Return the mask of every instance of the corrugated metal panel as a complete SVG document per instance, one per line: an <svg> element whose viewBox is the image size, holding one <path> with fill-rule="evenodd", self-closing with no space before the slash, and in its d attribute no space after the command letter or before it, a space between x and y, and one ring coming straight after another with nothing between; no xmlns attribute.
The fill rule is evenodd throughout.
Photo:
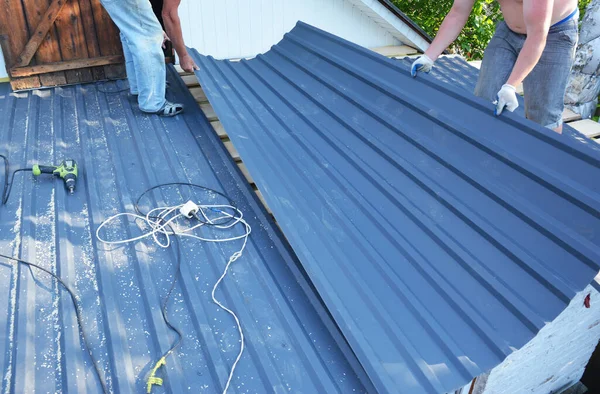
<svg viewBox="0 0 600 394"><path fill-rule="evenodd" d="M451 84L464 90L470 94L474 93L479 74L479 69L469 64L464 58L456 56L442 56L437 60L435 65L430 74L436 79L445 83ZM585 137L583 134L576 130L568 124L564 124L563 130L563 134L580 139ZM415 59L406 57L401 59L398 59L401 65L405 70L409 71ZM523 97L518 96L519 106L515 112L520 116L525 117L525 106Z"/></svg>
<svg viewBox="0 0 600 394"><path fill-rule="evenodd" d="M401 44L394 36L347 0L264 0L260 1L238 0L226 1L184 1L181 6L180 15L186 44L197 49L201 52L221 59L246 58L265 52L276 43L300 20L304 20L363 46L370 48Z"/></svg>
<svg viewBox="0 0 600 394"><path fill-rule="evenodd" d="M383 57L307 25L301 23L267 54L239 63L222 62L195 54L202 86L286 236L374 384L381 392L428 393L451 391L502 362L506 356L529 341L548 322L552 321L600 269L600 146L553 133L514 114L495 118L492 105L428 75L413 80L397 61Z"/></svg>
<svg viewBox="0 0 600 394"><path fill-rule="evenodd" d="M34 180L31 174L18 174L8 206L0 207L0 253L17 255L59 273L77 292L84 307L84 318L94 354L99 359L112 391L120 393L145 393L145 381L151 367L174 340L161 316L160 305L174 274L175 251L160 249L150 242L110 249L96 241L94 233L100 223L115 212L132 211L137 196L150 186L172 181L195 182L229 194L244 212L253 229L247 249L233 267L218 295L239 314L246 336L247 349L239 365L230 392L341 392L366 391L352 367L364 375L292 254L197 106L179 77L169 69L170 95L188 105L187 114L169 120L142 114L127 93L107 94L100 92L121 90L123 84L88 85L12 94L7 84L0 85L0 152L9 153L13 169L38 162L53 163L71 156L83 167L75 196L67 196L60 180L44 178ZM100 389L78 335L74 311L67 294L43 274L0 261L0 355L3 393L63 392L68 393L95 393ZM167 360L164 388L155 388L155 392L220 392L240 345L234 321L211 302L210 291L230 254L241 246L234 244L204 244L199 241L182 241L183 273L169 310L172 322L184 331L183 347ZM173 192L155 196L159 202L179 203L181 196Z"/></svg>

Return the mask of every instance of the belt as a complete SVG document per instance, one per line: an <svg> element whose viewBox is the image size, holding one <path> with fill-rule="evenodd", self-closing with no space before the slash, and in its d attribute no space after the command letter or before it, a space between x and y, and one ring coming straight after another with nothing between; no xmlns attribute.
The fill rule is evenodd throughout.
<svg viewBox="0 0 600 394"><path fill-rule="evenodd" d="M579 13L579 9L577 7L573 12L566 17L560 21L551 26L552 27L554 27L565 23L574 18Z"/></svg>

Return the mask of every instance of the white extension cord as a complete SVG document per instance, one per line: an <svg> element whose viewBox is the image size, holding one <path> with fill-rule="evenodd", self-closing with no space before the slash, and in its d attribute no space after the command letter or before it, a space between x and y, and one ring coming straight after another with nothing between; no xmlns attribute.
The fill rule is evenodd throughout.
<svg viewBox="0 0 600 394"><path fill-rule="evenodd" d="M247 244L248 238L251 232L251 227L243 218L243 213L236 207L229 205L203 205L188 201L187 203L175 206L155 208L148 212L145 217L137 214L129 213L119 213L107 219L97 228L96 237L100 242L111 245L116 245L136 242L151 237L156 244L162 248L169 248L172 236L187 237L206 242L230 242L244 239L240 250L231 255L220 277L214 285L211 294L213 302L233 317L236 323L240 338L240 350L231 368L223 393L227 392L233 378L235 370L243 354L245 347L244 335L239 319L235 313L224 305L216 298L215 294L219 286L226 276L231 265L242 256ZM113 240L106 240L101 237L100 232L104 227L121 217L126 217L144 221L151 231L147 231L139 236L127 239ZM212 239L196 235L192 232L208 224L213 228L225 230L231 229L239 224L244 226L245 231L243 235L227 238ZM182 227L182 222L189 224L195 217L199 223L192 226ZM214 218L209 218L205 211L211 211L221 216ZM163 235L166 240L164 243L158 238ZM224 220L231 220L222 224ZM228 210L234 212L229 214Z"/></svg>

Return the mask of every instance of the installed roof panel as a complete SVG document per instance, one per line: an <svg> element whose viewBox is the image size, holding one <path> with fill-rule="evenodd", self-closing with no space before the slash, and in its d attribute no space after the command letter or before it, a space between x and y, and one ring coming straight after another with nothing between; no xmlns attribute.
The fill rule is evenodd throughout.
<svg viewBox="0 0 600 394"><path fill-rule="evenodd" d="M224 62L194 54L200 69L197 74L215 110L307 272L377 389L383 392L423 393L450 392L500 363L510 353L524 345L561 312L575 294L589 284L600 269L600 147L592 142L575 140L546 130L514 114L494 118L492 105L428 75L413 80L399 61L388 59L300 22L297 27L269 52L250 61Z"/></svg>
<svg viewBox="0 0 600 394"><path fill-rule="evenodd" d="M111 391L122 393L144 393L151 367L175 340L161 316L160 308L175 271L175 249L163 250L148 240L124 247L108 247L95 241L96 227L111 214L133 210L133 203L144 190L160 183L178 181L198 183L228 194L240 207L253 229L247 249L233 266L217 296L238 313L246 336L246 350L238 366L230 392L366 392L352 366L362 371L298 266L296 260L206 120L178 76L169 69L170 97L188 105L186 114L169 120L142 114L126 92L114 93L124 88L122 82L79 86L12 94L7 84L0 84L0 153L9 155L12 169L38 162L56 163L67 157L76 159L81 167L76 195L67 196L61 181L52 177L33 179L31 173L17 175L8 205L0 208L0 253L21 257L58 273L79 295L83 308L83 317L94 355L99 361ZM0 366L2 393L64 392L75 393L95 393L101 390L78 334L74 311L67 294L45 275L0 259ZM182 274L169 308L169 317L185 333L182 346L156 375L165 378L163 387L155 387L153 392L221 392L240 345L234 320L211 302L210 293L230 254L240 248L240 244L208 244L193 240L182 240ZM183 199L174 189L154 196L157 202L178 203ZM132 224L126 230L132 235L140 231ZM123 236L116 229L110 234Z"/></svg>

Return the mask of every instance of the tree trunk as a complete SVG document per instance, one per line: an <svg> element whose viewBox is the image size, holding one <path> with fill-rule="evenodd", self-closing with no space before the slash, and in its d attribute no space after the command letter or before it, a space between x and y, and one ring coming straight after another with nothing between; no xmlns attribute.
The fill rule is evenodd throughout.
<svg viewBox="0 0 600 394"><path fill-rule="evenodd" d="M600 69L600 0L593 0L588 7L581 27L580 36L580 42L578 47L570 81L567 90L565 98L565 103L567 107L577 113L581 114L584 119L592 117L595 113L598 102L598 97L600 93L600 79L599 75Z"/></svg>

